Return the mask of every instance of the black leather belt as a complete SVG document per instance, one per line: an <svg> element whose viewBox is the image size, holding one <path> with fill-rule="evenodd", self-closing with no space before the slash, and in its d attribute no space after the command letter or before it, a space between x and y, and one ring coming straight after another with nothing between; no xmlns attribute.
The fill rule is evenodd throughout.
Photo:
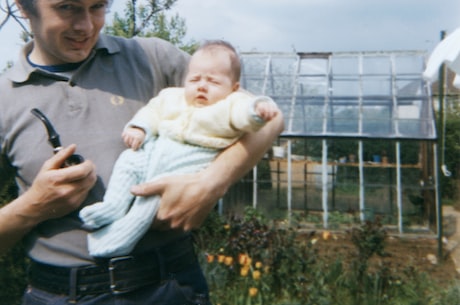
<svg viewBox="0 0 460 305"><path fill-rule="evenodd" d="M161 283L163 277L170 273L178 272L197 262L191 238L187 238L164 246L148 253L138 256L129 256L117 257L105 260L98 260L96 264L92 265L77 267L62 267L50 265L32 261L29 270L29 282L32 286L51 293L67 295L73 298L77 296L106 293L119 294L132 291L143 286Z"/></svg>

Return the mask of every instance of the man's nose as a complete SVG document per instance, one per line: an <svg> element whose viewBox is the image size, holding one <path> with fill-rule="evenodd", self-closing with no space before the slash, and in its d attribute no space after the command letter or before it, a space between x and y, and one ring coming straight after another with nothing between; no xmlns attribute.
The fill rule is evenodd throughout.
<svg viewBox="0 0 460 305"><path fill-rule="evenodd" d="M79 14L75 14L74 24L73 26L75 30L85 32L91 32L94 28L94 22L93 18L95 18L88 9L82 9L77 13Z"/></svg>

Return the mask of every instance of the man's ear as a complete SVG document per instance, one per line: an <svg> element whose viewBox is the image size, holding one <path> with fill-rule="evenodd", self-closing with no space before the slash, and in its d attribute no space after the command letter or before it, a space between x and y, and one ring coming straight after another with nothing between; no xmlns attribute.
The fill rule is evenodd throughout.
<svg viewBox="0 0 460 305"><path fill-rule="evenodd" d="M26 10L24 10L24 9L19 2L20 1L15 0L15 3L20 12L22 17L27 19L30 17L27 14Z"/></svg>
<svg viewBox="0 0 460 305"><path fill-rule="evenodd" d="M240 87L240 83L238 82L236 82L233 86L233 91L238 91Z"/></svg>

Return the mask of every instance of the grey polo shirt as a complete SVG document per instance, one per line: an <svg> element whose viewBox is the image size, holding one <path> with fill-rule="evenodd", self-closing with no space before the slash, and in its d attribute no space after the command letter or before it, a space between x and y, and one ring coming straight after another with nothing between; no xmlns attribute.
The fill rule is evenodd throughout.
<svg viewBox="0 0 460 305"><path fill-rule="evenodd" d="M171 86L181 86L189 56L165 41L153 38L141 38L129 39L101 35L95 48L89 57L70 77L54 74L32 67L26 60L26 56L32 48L32 44L25 45L18 62L8 71L0 76L0 185L10 175L14 175L22 193L30 187L41 166L52 154L52 149L47 140L47 134L42 122L30 113L31 108L38 108L49 118L58 133L64 146L75 143L79 154L95 163L97 168L98 182L85 201L84 206L101 200L115 161L125 147L121 139L121 133L124 126L138 110L162 89ZM65 217L47 221L37 226L26 238L26 246L30 256L36 260L57 265L83 265L93 260L88 254L86 240L87 232L81 228L81 223L77 211ZM158 232L150 231L136 247L135 252L143 252L154 246L169 240L181 234L177 232Z"/></svg>

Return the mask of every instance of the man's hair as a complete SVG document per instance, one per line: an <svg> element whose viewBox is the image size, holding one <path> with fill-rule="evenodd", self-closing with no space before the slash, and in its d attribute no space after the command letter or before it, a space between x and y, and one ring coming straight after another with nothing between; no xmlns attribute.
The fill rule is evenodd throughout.
<svg viewBox="0 0 460 305"><path fill-rule="evenodd" d="M236 83L240 80L241 70L241 63L240 59L236 50L229 42L222 40L207 40L202 42L198 48L195 52L202 51L211 51L218 50L216 51L226 50L229 55L231 63L231 69L233 73L233 79Z"/></svg>
<svg viewBox="0 0 460 305"><path fill-rule="evenodd" d="M17 1L19 5L24 11L25 12L34 16L37 16L38 12L37 11L36 4L37 0L17 0ZM108 0L108 7L110 8L113 2L113 0Z"/></svg>

